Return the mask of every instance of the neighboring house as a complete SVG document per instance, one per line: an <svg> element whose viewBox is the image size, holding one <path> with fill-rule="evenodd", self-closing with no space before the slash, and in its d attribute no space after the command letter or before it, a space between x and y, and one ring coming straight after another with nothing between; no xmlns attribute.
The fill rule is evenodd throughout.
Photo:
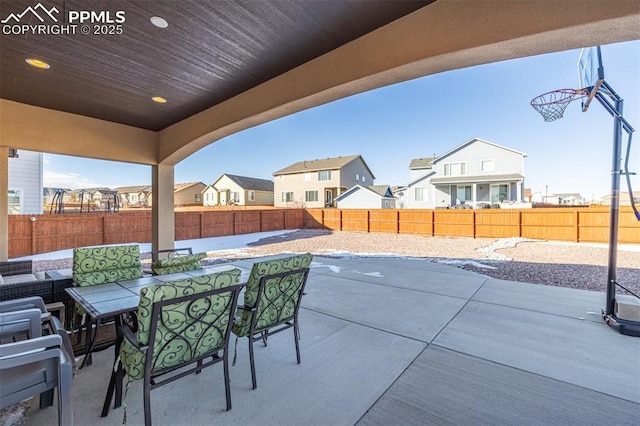
<svg viewBox="0 0 640 426"><path fill-rule="evenodd" d="M346 156L297 162L285 168L273 173L275 178L274 187L274 206L281 207L302 206L311 208L318 207L334 207L334 199L354 185L372 185L375 177L363 159L360 155Z"/></svg>
<svg viewBox="0 0 640 426"><path fill-rule="evenodd" d="M392 195L395 199L396 197L396 208L397 208L401 209L406 207L406 203L407 187L405 186L392 186L390 187Z"/></svg>
<svg viewBox="0 0 640 426"><path fill-rule="evenodd" d="M126 186L114 188L115 191L117 191L120 198L121 203L123 207L138 207L147 206L148 200L150 194L152 189L150 185L139 185L135 186Z"/></svg>
<svg viewBox="0 0 640 426"><path fill-rule="evenodd" d="M631 202L628 190L621 190L619 197L619 204L622 205L627 205L625 206L631 205ZM606 195L600 199L600 204L605 205L611 205L611 195ZM640 191L633 191L633 196L635 204L640 207Z"/></svg>
<svg viewBox="0 0 640 426"><path fill-rule="evenodd" d="M396 207L396 200L392 193L391 188L387 185L378 185L366 186L356 185L340 195L335 199L338 208L345 209L374 209L387 208L391 209Z"/></svg>
<svg viewBox="0 0 640 426"><path fill-rule="evenodd" d="M572 206L577 205L581 205L585 204L584 198L578 193L560 193L555 195L558 196L559 204L564 205L568 205Z"/></svg>
<svg viewBox="0 0 640 426"><path fill-rule="evenodd" d="M21 150L19 151L10 149L8 163L8 214L42 214L44 197L43 190L43 153Z"/></svg>
<svg viewBox="0 0 640 426"><path fill-rule="evenodd" d="M174 184L174 205L177 206L202 205L202 193L206 186L203 182L190 182L188 183ZM147 202L150 207L152 204L152 194L148 193Z"/></svg>
<svg viewBox="0 0 640 426"><path fill-rule="evenodd" d="M531 198L532 202L536 203L556 205L567 205L571 206L576 205L581 205L585 204L584 198L578 193L545 193L538 191L533 194Z"/></svg>
<svg viewBox="0 0 640 426"><path fill-rule="evenodd" d="M272 206L274 203L274 183L270 180L226 174L222 174L210 185L203 190L203 206L230 205L240 205L244 206L253 205L258 206L263 205L268 205Z"/></svg>
<svg viewBox="0 0 640 426"><path fill-rule="evenodd" d="M410 168L412 179L407 185L405 203L407 208L430 208L469 207L476 208L508 202L523 202L524 182L524 153L477 138L473 138L441 156L411 160Z"/></svg>

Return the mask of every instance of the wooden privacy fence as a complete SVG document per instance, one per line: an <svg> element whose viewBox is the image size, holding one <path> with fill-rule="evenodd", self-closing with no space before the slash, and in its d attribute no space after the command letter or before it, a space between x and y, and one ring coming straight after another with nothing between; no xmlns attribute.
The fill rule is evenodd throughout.
<svg viewBox="0 0 640 426"><path fill-rule="evenodd" d="M183 240L299 228L321 228L345 231L413 234L432 236L482 237L491 238L518 237L549 240L585 242L608 242L609 212L607 207L587 208L525 209L437 210L389 209L356 210L346 209L293 209L182 211L175 213L175 240ZM151 242L151 211L122 211L116 214L100 213L45 215L9 215L9 258L86 246L135 242L146 243ZM623 207L620 212L619 243L640 243L640 223L635 218L630 208Z"/></svg>
<svg viewBox="0 0 640 426"><path fill-rule="evenodd" d="M114 214L103 213L23 215L9 215L9 258L86 246L129 243L133 242L146 243L151 242L151 211L122 211ZM208 211L188 211L175 213L175 240L203 238L277 230L303 228L304 211L300 209L266 209L268 210Z"/></svg>
<svg viewBox="0 0 640 426"><path fill-rule="evenodd" d="M608 242L609 232L609 210L605 207L594 207L590 208L556 208L515 210L507 209L449 210L444 209L426 210L404 209L399 210L387 209L362 210L358 209L305 209L304 226L308 228L327 228L333 230L371 232L381 232L438 236L480 237L493 238L518 237L537 239L582 242ZM622 243L640 243L640 225L630 208L622 207L620 211L618 241Z"/></svg>

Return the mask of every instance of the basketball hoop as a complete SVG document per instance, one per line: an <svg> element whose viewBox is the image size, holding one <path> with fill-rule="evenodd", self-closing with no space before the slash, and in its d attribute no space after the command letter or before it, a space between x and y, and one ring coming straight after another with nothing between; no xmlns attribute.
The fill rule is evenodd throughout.
<svg viewBox="0 0 640 426"><path fill-rule="evenodd" d="M548 122L554 121L563 117L563 114L568 104L574 100L588 96L588 91L585 89L561 89L545 93L534 98L531 102L531 106L542 115L545 121Z"/></svg>

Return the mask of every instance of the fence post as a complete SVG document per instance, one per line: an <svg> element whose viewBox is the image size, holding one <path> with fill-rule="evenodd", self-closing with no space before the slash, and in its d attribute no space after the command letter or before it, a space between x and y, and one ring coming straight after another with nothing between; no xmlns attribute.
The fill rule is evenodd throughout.
<svg viewBox="0 0 640 426"><path fill-rule="evenodd" d="M579 216L579 212L577 208L574 213L575 227L575 242L579 242L580 241Z"/></svg>
<svg viewBox="0 0 640 426"><path fill-rule="evenodd" d="M236 235L236 212L234 211L232 211L233 227L232 235Z"/></svg>
<svg viewBox="0 0 640 426"><path fill-rule="evenodd" d="M523 234L522 229L522 220L523 212L520 210L518 210L518 237L522 238Z"/></svg>
<svg viewBox="0 0 640 426"><path fill-rule="evenodd" d="M37 254L37 248L36 227L36 218L35 216L31 216L30 220L31 220L31 250L31 254Z"/></svg>
<svg viewBox="0 0 640 426"><path fill-rule="evenodd" d="M431 230L430 234L432 237L435 236L435 210L431 210Z"/></svg>
<svg viewBox="0 0 640 426"><path fill-rule="evenodd" d="M475 240L476 236L476 219L477 221L476 215L476 211L474 210L472 210L472 215L473 232L473 237Z"/></svg>
<svg viewBox="0 0 640 426"><path fill-rule="evenodd" d="M396 231L396 235L400 233L400 211L396 209L395 212Z"/></svg>
<svg viewBox="0 0 640 426"><path fill-rule="evenodd" d="M199 238L203 238L204 232L204 212L201 211L199 215L200 220L199 233Z"/></svg>
<svg viewBox="0 0 640 426"><path fill-rule="evenodd" d="M370 231L370 211L371 210L367 209L367 233L371 232Z"/></svg>
<svg viewBox="0 0 640 426"><path fill-rule="evenodd" d="M107 217L103 215L102 218L102 240L101 245L104 245L106 240L106 221Z"/></svg>

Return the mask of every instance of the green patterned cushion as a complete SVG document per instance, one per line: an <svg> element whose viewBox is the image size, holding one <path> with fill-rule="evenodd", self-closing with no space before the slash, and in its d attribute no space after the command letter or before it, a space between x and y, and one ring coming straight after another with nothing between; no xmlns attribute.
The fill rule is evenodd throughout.
<svg viewBox="0 0 640 426"><path fill-rule="evenodd" d="M218 350L224 346L224 335L231 308L231 294L220 295L165 306L161 314L162 320L158 322L154 348L153 370L158 371L176 366ZM143 288L141 292L137 315L138 321L137 342L143 346L149 344L152 311L154 302L171 299L239 284L240 272L239 268L227 271L181 280L168 282ZM143 378L146 359L146 350L140 350L125 337L122 343L119 354L126 372L131 379Z"/></svg>
<svg viewBox="0 0 640 426"><path fill-rule="evenodd" d="M125 245L121 246L110 246L77 248L73 250L73 279L76 286L88 286L138 278L142 276L140 253L139 245Z"/></svg>
<svg viewBox="0 0 640 426"><path fill-rule="evenodd" d="M233 333L239 336L248 336L251 322L251 308L255 307L261 278L270 275L307 268L310 266L313 256L309 253L254 263L253 267L247 282L244 295L244 309L240 308L237 313L232 329ZM280 322L293 316L296 302L300 296L300 288L302 284L303 273L290 276L287 282L279 283L282 287L287 286L284 293L275 288L272 289L273 285L278 285L277 280L267 280L262 302L257 308L256 314L258 318L255 331L260 331Z"/></svg>
<svg viewBox="0 0 640 426"><path fill-rule="evenodd" d="M196 270L201 269L200 260L206 257L206 253L198 253L196 254L189 254L181 256L156 260L152 265L152 273L155 275L161 275Z"/></svg>

